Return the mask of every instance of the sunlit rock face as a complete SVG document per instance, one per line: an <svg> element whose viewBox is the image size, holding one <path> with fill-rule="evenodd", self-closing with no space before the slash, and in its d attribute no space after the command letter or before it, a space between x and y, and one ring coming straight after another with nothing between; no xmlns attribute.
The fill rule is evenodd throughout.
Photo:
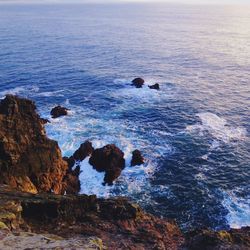
<svg viewBox="0 0 250 250"><path fill-rule="evenodd" d="M32 193L43 192L53 192L57 194L64 193L66 184L62 181L65 175L68 167L66 162L62 159L61 152L56 141L50 140L46 135L44 127L44 121L36 112L36 106L32 101L11 95L9 95L0 102L0 183L8 184L23 191Z"/></svg>

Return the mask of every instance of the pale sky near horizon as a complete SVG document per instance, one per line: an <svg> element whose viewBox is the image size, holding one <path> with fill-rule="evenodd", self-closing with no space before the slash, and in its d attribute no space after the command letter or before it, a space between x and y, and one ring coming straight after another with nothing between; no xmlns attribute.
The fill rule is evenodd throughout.
<svg viewBox="0 0 250 250"><path fill-rule="evenodd" d="M18 2L41 3L45 3L49 2L54 3L114 3L133 2L144 2L153 3L157 2L176 3L185 3L190 4L188 3L205 4L250 4L250 0L0 0L0 4L2 2L6 3L10 2L10 3L14 2Z"/></svg>

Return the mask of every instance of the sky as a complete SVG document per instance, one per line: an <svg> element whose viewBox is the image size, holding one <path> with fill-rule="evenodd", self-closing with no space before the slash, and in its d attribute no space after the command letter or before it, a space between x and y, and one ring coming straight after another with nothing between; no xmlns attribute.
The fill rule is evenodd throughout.
<svg viewBox="0 0 250 250"><path fill-rule="evenodd" d="M113 2L111 3L134 2L149 2L153 3L158 2L162 2L181 3L185 3L190 4L194 3L201 4L250 4L250 0L0 0L0 2L8 3L17 2L30 2L34 3L47 2L68 3L76 2L79 3L106 3Z"/></svg>

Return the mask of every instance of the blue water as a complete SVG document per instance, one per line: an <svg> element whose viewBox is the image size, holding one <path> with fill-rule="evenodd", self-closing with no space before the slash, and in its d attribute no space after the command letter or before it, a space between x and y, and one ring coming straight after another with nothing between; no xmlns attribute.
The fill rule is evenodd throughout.
<svg viewBox="0 0 250 250"><path fill-rule="evenodd" d="M53 120L46 128L48 135L58 141L64 155L70 156L84 140L90 139L96 147L115 142L125 153L127 167L112 187L101 186L103 175L94 171L86 160L81 165L81 193L95 193L100 196L125 195L138 202L148 211L157 215L176 219L184 230L196 227L208 227L217 229L250 225L250 110L250 8L237 6L187 6L151 4L82 5L16 5L0 4L0 95L1 99L7 92L27 97L36 101L39 113L44 117L49 117L50 109L58 103L72 109L69 116ZM145 78L147 84L159 82L162 90L136 89L130 86L130 81L137 76ZM131 153L136 148L140 149L147 160L143 166L131 168L129 164Z"/></svg>

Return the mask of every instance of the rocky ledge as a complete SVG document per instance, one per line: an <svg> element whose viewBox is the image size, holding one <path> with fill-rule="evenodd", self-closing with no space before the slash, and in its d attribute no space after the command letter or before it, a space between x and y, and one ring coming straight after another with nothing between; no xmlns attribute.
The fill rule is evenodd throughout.
<svg viewBox="0 0 250 250"><path fill-rule="evenodd" d="M144 213L138 205L131 203L126 198L106 199L99 199L95 196L80 195L76 196L66 195L41 194L33 195L28 193L20 192L6 186L0 186L0 194L1 198L0 205L0 227L2 231L0 238L10 237L10 229L16 235L20 235L16 232L31 232L36 235L56 235L65 240L69 240L73 238L89 237L97 239L100 239L101 245L108 249L177 249L183 244L184 238L175 222L156 218L150 214Z"/></svg>
<svg viewBox="0 0 250 250"><path fill-rule="evenodd" d="M137 249L250 249L250 227L234 230L215 232L207 230L194 231L184 235L174 221L170 220L157 218L145 212L137 205L130 202L126 198L100 199L95 196L77 195L80 188L79 176L80 168L76 166L73 171L73 165L91 155L91 162L98 171L105 171L107 177L106 182L111 184L113 178L117 177L124 166L123 153L113 145L109 145L101 149L94 150L90 142L84 142L71 158L62 158L61 152L56 142L47 138L44 127L45 120L36 113L36 106L32 101L10 95L0 102L0 214L0 249ZM133 154L133 161L130 165L142 164L144 159L137 149ZM107 161L108 169L102 169L99 163L100 159ZM112 154L112 161L108 160ZM116 167L120 167L118 173Z"/></svg>

